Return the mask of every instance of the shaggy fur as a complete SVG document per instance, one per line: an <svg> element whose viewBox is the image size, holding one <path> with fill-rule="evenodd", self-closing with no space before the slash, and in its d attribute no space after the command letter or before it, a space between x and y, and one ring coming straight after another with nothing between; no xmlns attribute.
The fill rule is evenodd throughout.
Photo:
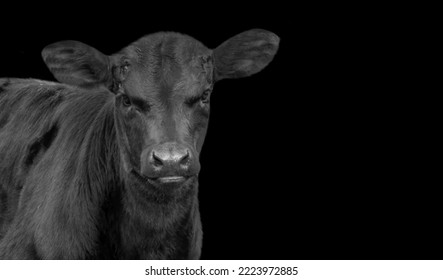
<svg viewBox="0 0 443 280"><path fill-rule="evenodd" d="M122 173L119 164L119 152L116 142L113 108L113 94L105 89L90 94L62 85L33 80L11 80L9 90L0 98L0 119L14 112L13 117L2 130L0 136L0 172L10 176L1 176L2 206L9 211L2 211L0 257L11 259L43 258L50 259L89 259L124 258L135 259L142 258L153 259L198 257L198 252L192 253L191 247L200 248L195 236L199 231L198 204L196 200L196 186L188 188L178 201L167 197L160 201L150 201L149 197Z"/></svg>

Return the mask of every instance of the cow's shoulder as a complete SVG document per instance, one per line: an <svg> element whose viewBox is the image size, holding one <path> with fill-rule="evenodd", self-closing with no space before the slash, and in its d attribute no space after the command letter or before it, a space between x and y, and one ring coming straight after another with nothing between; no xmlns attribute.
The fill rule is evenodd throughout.
<svg viewBox="0 0 443 280"><path fill-rule="evenodd" d="M70 86L54 82L32 79L1 78L0 85L1 90L0 97L0 153L5 151L5 146L10 151L12 146L28 145L28 142L40 137L50 127L55 120L54 116L57 110L61 105L70 95L74 94L78 91Z"/></svg>
<svg viewBox="0 0 443 280"><path fill-rule="evenodd" d="M55 90L67 92L71 92L74 90L71 86L62 84L61 83L42 80L34 79L8 78L0 78L0 100L9 99L13 99L17 100L21 97L37 95L43 92L47 92Z"/></svg>
<svg viewBox="0 0 443 280"><path fill-rule="evenodd" d="M56 86L60 86L61 84L57 82L54 82L36 79L11 78L0 78L0 88L4 91L9 89L24 88L22 87L33 86L39 86L43 87L45 86L49 87Z"/></svg>
<svg viewBox="0 0 443 280"><path fill-rule="evenodd" d="M4 107L3 109L9 108L8 110L20 111L20 109L33 110L27 106L34 104L38 104L53 100L55 98L59 98L78 93L87 91L87 90L56 82L34 79L4 78L0 78L0 108Z"/></svg>

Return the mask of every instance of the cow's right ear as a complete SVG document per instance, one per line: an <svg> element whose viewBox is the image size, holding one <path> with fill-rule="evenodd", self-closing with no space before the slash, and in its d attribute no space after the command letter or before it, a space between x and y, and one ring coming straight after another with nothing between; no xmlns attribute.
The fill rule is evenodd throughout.
<svg viewBox="0 0 443 280"><path fill-rule="evenodd" d="M49 45L43 49L42 56L44 61L52 73L58 81L67 84L79 86L91 86L101 84L108 86L112 84L112 77L110 61L109 57L95 49L87 45L77 41L63 41Z"/></svg>

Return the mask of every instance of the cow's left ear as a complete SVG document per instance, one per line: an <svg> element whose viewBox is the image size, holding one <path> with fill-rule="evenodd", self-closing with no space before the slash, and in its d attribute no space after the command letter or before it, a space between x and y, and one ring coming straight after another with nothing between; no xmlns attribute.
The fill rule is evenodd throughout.
<svg viewBox="0 0 443 280"><path fill-rule="evenodd" d="M265 68L272 60L278 49L280 38L275 34L266 30L254 29L239 34L229 39L216 48L213 52L215 67L215 79L219 80L227 78L239 78L249 76L258 72Z"/></svg>
<svg viewBox="0 0 443 280"><path fill-rule="evenodd" d="M63 41L49 45L43 49L42 54L43 59L52 73L58 81L67 84L79 86L91 86L101 84L108 86L112 83L112 77L110 61L109 57L100 52L94 48L77 41Z"/></svg>

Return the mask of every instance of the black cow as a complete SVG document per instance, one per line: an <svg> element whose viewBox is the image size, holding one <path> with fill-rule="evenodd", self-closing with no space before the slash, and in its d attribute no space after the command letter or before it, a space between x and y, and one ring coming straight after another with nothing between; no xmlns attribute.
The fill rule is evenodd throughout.
<svg viewBox="0 0 443 280"><path fill-rule="evenodd" d="M187 35L161 32L143 37L118 53L107 57L95 49L79 42L67 41L56 43L45 48L42 53L43 59L59 83L30 79L0 79L0 259L199 259L201 250L202 233L197 195L198 189L199 157L208 124L210 95L214 82L226 78L240 78L259 72L272 60L278 48L279 38L271 32L255 29L236 35L212 51Z"/></svg>

